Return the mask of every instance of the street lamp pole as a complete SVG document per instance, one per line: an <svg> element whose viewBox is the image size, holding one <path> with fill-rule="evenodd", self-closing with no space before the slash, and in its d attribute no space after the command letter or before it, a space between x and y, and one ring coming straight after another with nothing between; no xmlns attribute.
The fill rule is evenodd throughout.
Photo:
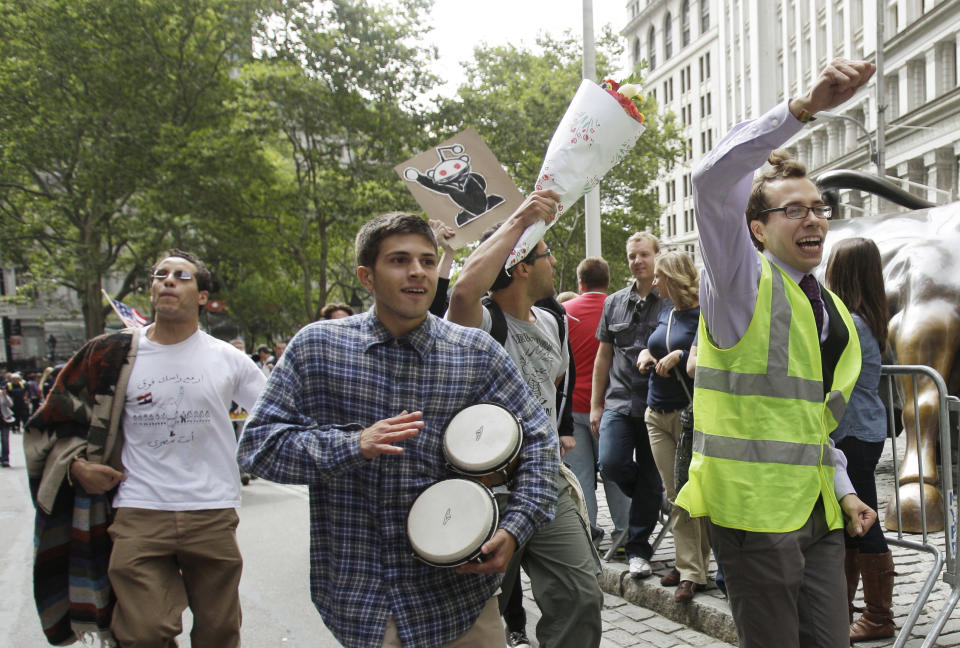
<svg viewBox="0 0 960 648"><path fill-rule="evenodd" d="M599 184L584 195L585 211L585 239L586 257L597 257L602 256L600 217L600 195ZM582 0L583 20L583 61L582 78L596 81L595 51L593 21L593 0Z"/></svg>
<svg viewBox="0 0 960 648"><path fill-rule="evenodd" d="M875 59L876 69L876 86L877 124L876 128L877 138L876 159L874 160L877 166L877 173L879 177L885 177L885 143L884 139L886 100L885 94L884 61L885 25L885 0L876 0L876 10L877 14L876 51Z"/></svg>

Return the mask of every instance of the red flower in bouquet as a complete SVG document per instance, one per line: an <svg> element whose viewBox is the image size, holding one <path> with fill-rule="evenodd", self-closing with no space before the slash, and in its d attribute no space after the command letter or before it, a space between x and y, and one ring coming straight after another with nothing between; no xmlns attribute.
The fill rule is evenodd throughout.
<svg viewBox="0 0 960 648"><path fill-rule="evenodd" d="M630 83L621 84L611 79L603 81L601 86L605 91L616 99L630 116L641 124L644 122L644 116L639 111L633 99L643 100L639 94L640 87L636 84Z"/></svg>

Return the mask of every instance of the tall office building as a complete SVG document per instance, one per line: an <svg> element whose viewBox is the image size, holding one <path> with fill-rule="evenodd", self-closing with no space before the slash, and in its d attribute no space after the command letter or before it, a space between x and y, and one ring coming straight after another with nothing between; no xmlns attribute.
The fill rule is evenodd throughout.
<svg viewBox="0 0 960 648"><path fill-rule="evenodd" d="M957 199L960 146L960 91L957 87L957 61L960 50L960 3L955 0L687 0L632 0L627 4L629 20L623 31L633 63L647 60L646 83L662 107L680 117L687 149L683 162L665 173L656 187L662 205L661 234L666 247L690 249L697 243L689 179L692 168L735 123L755 117L778 101L804 93L812 84L818 71L835 57L876 59L879 21L884 26L883 45L883 161L886 174L900 179L904 187L938 204ZM869 153L877 147L878 105L874 81L842 107L841 117L822 115L785 146L807 165L812 177L830 169L847 168L876 172ZM842 193L845 217L888 207L855 191Z"/></svg>

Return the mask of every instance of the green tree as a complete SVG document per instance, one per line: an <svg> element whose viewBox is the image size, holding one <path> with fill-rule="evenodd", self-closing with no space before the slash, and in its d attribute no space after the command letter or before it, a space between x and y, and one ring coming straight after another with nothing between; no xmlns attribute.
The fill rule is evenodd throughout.
<svg viewBox="0 0 960 648"><path fill-rule="evenodd" d="M427 0L409 0L389 8L359 0L329 0L322 2L282 1L269 30L262 34L263 57L242 71L242 108L251 130L261 135L283 185L284 200L265 219L288 271L299 279L300 315L308 321L316 319L333 286L339 288L340 298L349 299L358 285L353 271L352 238L362 221L377 213L413 205L391 167L424 143L424 130L416 101L437 82L428 71L431 54L419 44L423 33L419 20L431 3Z"/></svg>
<svg viewBox="0 0 960 648"><path fill-rule="evenodd" d="M442 103L438 116L438 140L471 125L475 127L521 190L529 193L538 174L550 138L581 81L581 44L568 33L559 39L546 35L539 38L535 51L511 45L476 48L473 60L465 65L468 81L459 88L457 96ZM624 253L625 239L637 230L656 231L660 211L651 186L660 171L675 162L681 153L682 141L672 114L662 114L652 99L646 96L642 106L646 128L633 151L601 182L603 255L611 265L612 287L621 287L620 281L629 275ZM585 255L583 200L579 202L547 232L544 238L558 260L558 290L576 290L575 267ZM597 67L602 80L623 49L617 38L607 28L598 44Z"/></svg>
<svg viewBox="0 0 960 648"><path fill-rule="evenodd" d="M226 141L222 135L232 118L226 107L235 91L231 74L248 58L260 4L252 0L131 0L119 3L90 0L0 0L0 235L5 258L29 268L36 265L51 269L53 282L74 289L81 298L87 336L102 332L105 313L99 291L105 274L126 273L123 293L133 289L144 265L177 233L188 232L195 213L221 213L229 196L234 161L246 158L254 139Z"/></svg>

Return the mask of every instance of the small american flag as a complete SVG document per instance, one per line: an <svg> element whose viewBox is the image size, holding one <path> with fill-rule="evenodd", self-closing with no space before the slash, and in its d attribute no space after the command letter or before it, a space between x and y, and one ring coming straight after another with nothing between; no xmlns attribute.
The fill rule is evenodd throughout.
<svg viewBox="0 0 960 648"><path fill-rule="evenodd" d="M149 320L136 310L120 301L114 299L108 295L104 289L102 292L121 321L127 328L140 328L149 323Z"/></svg>

